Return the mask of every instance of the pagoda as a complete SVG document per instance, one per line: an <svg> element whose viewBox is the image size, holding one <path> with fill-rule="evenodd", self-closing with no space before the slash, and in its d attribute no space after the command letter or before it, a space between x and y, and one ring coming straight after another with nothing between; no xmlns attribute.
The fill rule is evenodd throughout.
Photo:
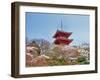
<svg viewBox="0 0 100 80"><path fill-rule="evenodd" d="M59 45L68 45L74 40L72 39L68 39L68 37L73 33L71 32L66 32L62 30L62 20L61 23L61 30L56 29L58 30L56 32L53 37L54 39L55 37L54 44Z"/></svg>

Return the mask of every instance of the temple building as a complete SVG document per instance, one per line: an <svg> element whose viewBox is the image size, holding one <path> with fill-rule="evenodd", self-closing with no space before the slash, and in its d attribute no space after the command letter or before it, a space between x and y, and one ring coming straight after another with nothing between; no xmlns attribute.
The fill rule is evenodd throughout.
<svg viewBox="0 0 100 80"><path fill-rule="evenodd" d="M61 23L61 30L57 30L53 37L54 39L55 37L54 43L57 45L68 45L74 40L72 39L68 39L68 37L73 33L71 32L66 32L62 30L62 21Z"/></svg>

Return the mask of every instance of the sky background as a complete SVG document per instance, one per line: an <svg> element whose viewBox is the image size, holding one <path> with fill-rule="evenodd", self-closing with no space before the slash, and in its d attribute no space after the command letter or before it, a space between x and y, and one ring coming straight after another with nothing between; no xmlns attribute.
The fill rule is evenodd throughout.
<svg viewBox="0 0 100 80"><path fill-rule="evenodd" d="M54 41L53 36L57 30L57 29L61 30L61 23L62 21L62 26L64 31L68 32L72 32L72 34L69 38L69 39L73 39L73 42L69 45L80 45L82 43L89 43L89 15L84 15L68 14L61 14L45 13L40 13L26 12L26 16L25 14L26 20L25 18L26 22L26 38L27 36L28 40L37 39L44 39L50 41L48 42L52 42Z"/></svg>

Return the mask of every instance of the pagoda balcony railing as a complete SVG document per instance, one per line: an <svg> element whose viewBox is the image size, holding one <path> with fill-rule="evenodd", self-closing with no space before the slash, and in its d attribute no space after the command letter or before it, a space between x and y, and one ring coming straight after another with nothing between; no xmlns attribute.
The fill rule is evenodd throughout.
<svg viewBox="0 0 100 80"><path fill-rule="evenodd" d="M65 37L58 37L55 39L60 39L65 40L69 38Z"/></svg>

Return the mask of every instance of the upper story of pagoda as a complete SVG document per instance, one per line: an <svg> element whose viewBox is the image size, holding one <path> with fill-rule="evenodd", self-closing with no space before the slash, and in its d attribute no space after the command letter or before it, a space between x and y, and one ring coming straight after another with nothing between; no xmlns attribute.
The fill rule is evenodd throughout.
<svg viewBox="0 0 100 80"><path fill-rule="evenodd" d="M53 37L54 38L67 38L73 33L71 32L67 32L59 30L57 30Z"/></svg>

